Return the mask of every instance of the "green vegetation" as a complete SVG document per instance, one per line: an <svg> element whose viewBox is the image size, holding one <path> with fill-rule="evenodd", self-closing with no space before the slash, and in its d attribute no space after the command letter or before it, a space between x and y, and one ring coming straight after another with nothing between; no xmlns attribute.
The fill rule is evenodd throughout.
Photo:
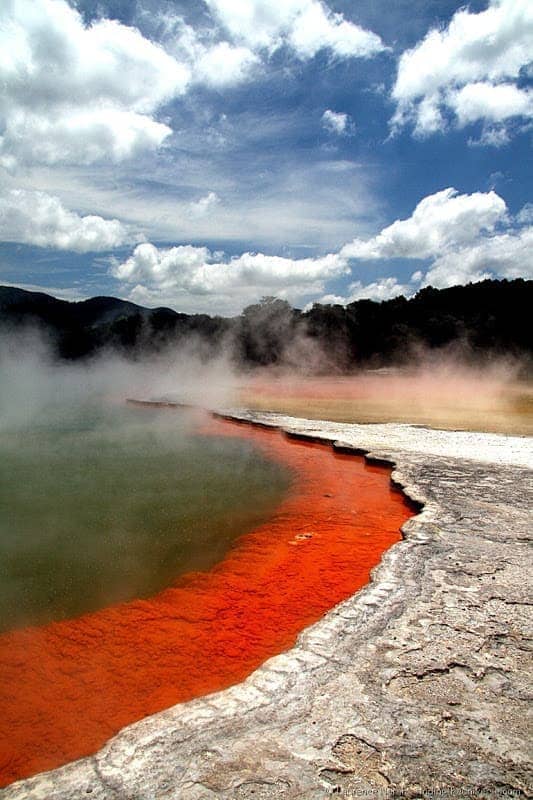
<svg viewBox="0 0 533 800"><path fill-rule="evenodd" d="M467 358L471 354L477 361L497 355L532 356L533 336L529 312L533 304L533 281L517 280L488 281L438 290L427 286L409 300L403 297L383 302L360 300L347 306L315 304L310 310L303 312L276 298L267 298L246 308L240 316L231 319L178 313L166 308L148 309L115 298L99 297L76 303L61 301L43 294L0 286L0 328L11 330L34 325L46 332L59 355L68 359L77 359L110 349L135 357L156 352L167 346L193 339L200 351L208 355L229 351L234 361L242 365L308 364L309 369L347 371L360 366L381 366L415 359L420 347L434 351L456 344ZM302 343L314 346L302 355ZM327 355L326 359L309 357L313 353Z"/></svg>

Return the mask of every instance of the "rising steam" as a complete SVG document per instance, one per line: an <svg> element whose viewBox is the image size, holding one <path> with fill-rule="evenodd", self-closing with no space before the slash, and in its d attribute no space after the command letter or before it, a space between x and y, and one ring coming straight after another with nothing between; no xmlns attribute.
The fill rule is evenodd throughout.
<svg viewBox="0 0 533 800"><path fill-rule="evenodd" d="M155 398L162 396L171 397L185 403L207 407L215 407L232 404L237 375L224 354L207 360L193 338L178 348L168 349L159 355L133 360L111 352L82 362L61 361L56 358L46 338L40 331L27 330L0 337L0 430L28 427L36 423L42 424L50 416L81 403L121 402L128 397Z"/></svg>

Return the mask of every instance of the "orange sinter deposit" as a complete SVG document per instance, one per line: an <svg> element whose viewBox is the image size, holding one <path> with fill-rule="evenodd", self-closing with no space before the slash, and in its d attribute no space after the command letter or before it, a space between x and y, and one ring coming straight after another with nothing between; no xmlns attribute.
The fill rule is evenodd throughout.
<svg viewBox="0 0 533 800"><path fill-rule="evenodd" d="M291 647L299 631L368 582L370 570L378 563L383 552L401 538L399 528L413 513L403 495L390 487L390 469L366 465L361 457L335 454L329 445L289 441L281 432L214 420L206 426L209 434L249 438L268 457L286 463L295 473L291 492L270 521L239 539L220 564L208 572L183 575L174 586L151 598L126 603L70 620L10 632L0 637L0 776L2 785L92 753L123 726L180 702L222 689L242 680L269 657Z"/></svg>

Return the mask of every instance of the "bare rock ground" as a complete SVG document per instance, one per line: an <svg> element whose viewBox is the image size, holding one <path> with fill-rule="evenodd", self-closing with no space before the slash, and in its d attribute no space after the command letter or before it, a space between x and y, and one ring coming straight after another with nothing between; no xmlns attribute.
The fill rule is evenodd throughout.
<svg viewBox="0 0 533 800"><path fill-rule="evenodd" d="M269 660L243 683L222 692L175 707L126 728L94 756L11 786L0 793L5 800L278 800L340 798L479 798L530 797L532 790L531 651L532 647L531 584L532 566L531 531L533 440L492 434L436 431L405 425L353 425L296 419L272 414L239 414L241 419L284 428L292 435L329 441L341 449L370 454L370 459L394 463L393 482L424 509L404 525L404 539L387 551L370 584L302 633L293 649Z"/></svg>

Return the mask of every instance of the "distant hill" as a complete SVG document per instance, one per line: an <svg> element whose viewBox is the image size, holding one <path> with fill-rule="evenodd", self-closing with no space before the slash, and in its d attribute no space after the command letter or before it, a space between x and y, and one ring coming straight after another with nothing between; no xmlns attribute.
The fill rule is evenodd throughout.
<svg viewBox="0 0 533 800"><path fill-rule="evenodd" d="M217 336L222 336L228 327L228 321L213 316L181 314L164 307L149 309L127 301L112 297L100 296L83 301L73 302L57 299L44 293L28 291L16 288L0 286L0 330L34 327L46 334L50 339L60 357L71 359L78 359L105 349L117 350L130 354L159 349L167 344L195 334L202 338L215 341Z"/></svg>
<svg viewBox="0 0 533 800"><path fill-rule="evenodd" d="M149 354L192 337L204 347L207 354L226 348L238 363L252 365L292 364L310 369L330 368L349 370L357 365L381 366L413 359L420 347L434 351L454 344L477 359L510 354L533 360L533 327L530 320L533 303L533 281L517 280L492 280L444 289L424 288L409 300L404 297L382 302L360 300L345 306L316 304L306 312L294 309L285 301L270 296L248 307L238 317L226 318L200 314L188 315L165 308L149 309L114 297L97 297L79 302L69 302L41 293L0 286L0 331L36 327L48 336L60 358L79 359L104 350L117 350L129 356ZM313 364L312 352L321 354Z"/></svg>

